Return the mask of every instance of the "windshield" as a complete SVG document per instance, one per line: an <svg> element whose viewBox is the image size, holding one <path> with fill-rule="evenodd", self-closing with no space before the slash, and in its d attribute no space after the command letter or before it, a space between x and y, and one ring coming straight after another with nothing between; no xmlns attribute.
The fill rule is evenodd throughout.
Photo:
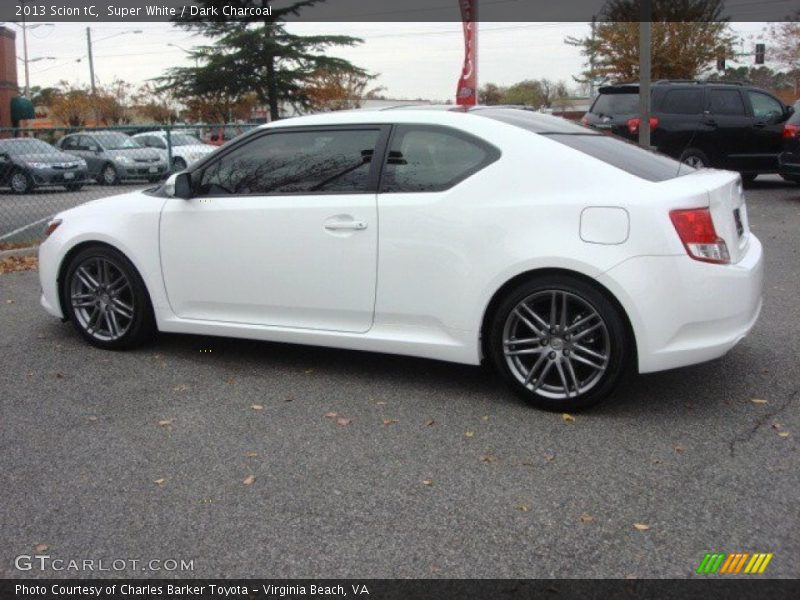
<svg viewBox="0 0 800 600"><path fill-rule="evenodd" d="M189 134L181 133L174 133L170 135L172 144L174 146L201 145L202 143L200 140L193 136Z"/></svg>
<svg viewBox="0 0 800 600"><path fill-rule="evenodd" d="M102 134L95 134L94 137L95 141L100 144L101 147L107 150L117 150L124 149L141 148L141 145L130 137L122 133L104 133Z"/></svg>
<svg viewBox="0 0 800 600"><path fill-rule="evenodd" d="M638 114L639 95L636 93L617 93L613 94L600 94L589 112L596 115L607 116Z"/></svg>
<svg viewBox="0 0 800 600"><path fill-rule="evenodd" d="M7 140L0 142L0 151L12 155L47 154L57 154L59 151L50 145L40 140L32 139L20 139L18 140Z"/></svg>

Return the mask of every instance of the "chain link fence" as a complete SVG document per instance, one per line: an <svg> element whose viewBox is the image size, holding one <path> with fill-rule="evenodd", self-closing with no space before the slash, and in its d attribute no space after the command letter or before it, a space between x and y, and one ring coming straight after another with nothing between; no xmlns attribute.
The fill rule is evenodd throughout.
<svg viewBox="0 0 800 600"><path fill-rule="evenodd" d="M135 125L99 128L0 129L0 250L29 245L39 241L46 222L56 213L92 200L154 186L173 173L184 169L225 143L255 126L251 124L204 124L200 125Z"/></svg>

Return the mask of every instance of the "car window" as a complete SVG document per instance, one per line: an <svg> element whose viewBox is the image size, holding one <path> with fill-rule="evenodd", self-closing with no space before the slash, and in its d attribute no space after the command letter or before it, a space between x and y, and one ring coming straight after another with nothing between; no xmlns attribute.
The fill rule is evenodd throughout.
<svg viewBox="0 0 800 600"><path fill-rule="evenodd" d="M77 138L74 136L70 137L64 138L61 144L61 148L67 150L73 150L77 148Z"/></svg>
<svg viewBox="0 0 800 600"><path fill-rule="evenodd" d="M446 190L488 165L499 157L499 151L488 144L476 138L448 128L410 125L402 125L397 127L392 139L381 182L381 193L416 192L434 192Z"/></svg>
<svg viewBox="0 0 800 600"><path fill-rule="evenodd" d="M591 109L592 114L609 116L635 114L639 113L639 98L638 93L618 93L614 94L603 94L599 95Z"/></svg>
<svg viewBox="0 0 800 600"><path fill-rule="evenodd" d="M695 88L693 89L679 89L669 90L664 97L662 103L661 112L669 114L700 114L702 110L703 90Z"/></svg>
<svg viewBox="0 0 800 600"><path fill-rule="evenodd" d="M775 99L763 93L749 90L748 94L752 105L754 117L765 119L773 119L782 116L784 111L783 105Z"/></svg>
<svg viewBox="0 0 800 600"><path fill-rule="evenodd" d="M709 96L709 111L715 115L740 116L746 116L745 107L739 90L733 89L711 89Z"/></svg>
<svg viewBox="0 0 800 600"><path fill-rule="evenodd" d="M77 136L77 148L80 150L92 150L97 147L96 143L92 139L87 136Z"/></svg>
<svg viewBox="0 0 800 600"><path fill-rule="evenodd" d="M200 195L272 194L295 194L319 192L356 193L368 191L371 162L377 140L380 133L380 129L354 129L349 130L301 131L282 131L260 136L222 156L203 171L198 191Z"/></svg>

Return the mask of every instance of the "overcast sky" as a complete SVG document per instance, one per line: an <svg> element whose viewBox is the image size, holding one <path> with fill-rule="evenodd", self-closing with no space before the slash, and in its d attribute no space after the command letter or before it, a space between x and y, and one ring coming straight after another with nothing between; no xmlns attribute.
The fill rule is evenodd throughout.
<svg viewBox="0 0 800 600"><path fill-rule="evenodd" d="M427 23L291 23L286 28L297 34L335 33L362 37L366 43L354 48L336 49L332 53L380 75L373 85L386 87L386 97L401 99L421 97L441 101L453 97L463 57L463 41L460 23ZM563 79L572 84L572 77L583 69L583 60L577 48L564 44L564 37L588 35L589 25L581 23L485 23L480 25L479 64L480 81L507 85L524 79L537 78ZM92 29L96 77L99 84L108 84L116 77L137 84L158 76L171 66L190 65L191 61L181 49L166 44L173 43L188 49L204 40L166 23L94 23ZM89 84L89 69L87 60L86 23L59 23L52 26L40 26L28 31L29 58L54 57L30 64L31 85L48 86L64 80L77 84ZM756 36L760 39L764 23L735 23L734 30L748 40L744 48L749 51ZM22 36L17 32L17 56L22 57ZM24 70L19 62L19 84L24 86ZM129 33L139 28L142 33Z"/></svg>

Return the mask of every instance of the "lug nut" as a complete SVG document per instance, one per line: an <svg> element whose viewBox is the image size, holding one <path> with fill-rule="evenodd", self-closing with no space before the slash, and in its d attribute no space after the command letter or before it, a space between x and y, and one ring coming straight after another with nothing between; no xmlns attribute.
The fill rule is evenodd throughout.
<svg viewBox="0 0 800 600"><path fill-rule="evenodd" d="M556 353L554 352L550 352L548 356L552 360L556 358Z"/></svg>
<svg viewBox="0 0 800 600"><path fill-rule="evenodd" d="M541 341L541 345L543 346L547 346L549 344L549 340L547 338L543 338Z"/></svg>
<svg viewBox="0 0 800 600"><path fill-rule="evenodd" d="M568 349L565 349L563 352L564 356L569 356L570 352Z"/></svg>

